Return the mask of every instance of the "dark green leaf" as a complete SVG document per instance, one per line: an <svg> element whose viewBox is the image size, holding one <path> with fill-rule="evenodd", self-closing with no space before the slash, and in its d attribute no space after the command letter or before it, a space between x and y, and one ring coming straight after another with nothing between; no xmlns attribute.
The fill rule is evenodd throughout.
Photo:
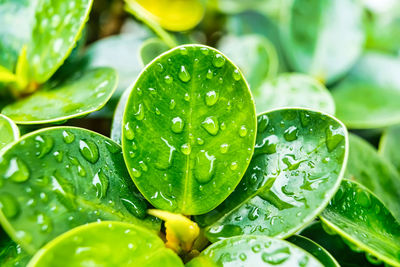
<svg viewBox="0 0 400 267"><path fill-rule="evenodd" d="M0 114L0 151L7 145L18 139L20 134L19 135L19 130L15 123L4 115Z"/></svg>
<svg viewBox="0 0 400 267"><path fill-rule="evenodd" d="M5 234L1 228L0 230L0 266L5 267L25 267L31 258L29 254L28 254L23 250L22 250L21 246L17 244L13 241Z"/></svg>
<svg viewBox="0 0 400 267"><path fill-rule="evenodd" d="M332 117L315 111L292 108L290 109L280 109L258 115L258 132L254 155L245 176L232 194L219 206L208 214L196 217L196 221L202 226L206 226L206 236L213 242L226 237L245 234L265 235L283 238L291 235L310 222L317 216L328 203L329 199L335 194L342 178L347 160L348 147L347 132L345 126Z"/></svg>
<svg viewBox="0 0 400 267"><path fill-rule="evenodd" d="M394 126L387 129L382 136L379 145L379 154L385 158L393 164L396 168L399 174L400 172L400 126L398 125L399 126Z"/></svg>
<svg viewBox="0 0 400 267"><path fill-rule="evenodd" d="M49 243L36 254L29 263L27 267L44 266L56 266L60 267L75 266L94 266L111 267L120 266L133 267L137 266L144 267L158 266L171 267L177 267L184 266L179 257L171 250L166 248L162 240L154 233L137 225L118 222L103 222L101 223L93 223L76 228L58 237Z"/></svg>
<svg viewBox="0 0 400 267"><path fill-rule="evenodd" d="M358 247L391 265L400 266L400 225L377 197L372 194L368 189L357 183L346 180L344 180L335 196L321 215L321 220L343 237Z"/></svg>
<svg viewBox="0 0 400 267"><path fill-rule="evenodd" d="M234 189L242 177L249 163L254 148L256 120L254 103L246 82L237 67L216 50L202 45L188 45L178 47L163 55L148 65L134 85L126 106L123 123L124 128L122 142L125 160L131 175L143 195L157 208L187 214L199 214L207 212L222 202Z"/></svg>
<svg viewBox="0 0 400 267"><path fill-rule="evenodd" d="M67 127L54 127L37 131L24 136L0 157L0 220L7 233L30 253L34 252L47 242L64 232L69 230L76 226L99 220L117 220L141 223L157 229L157 224L147 221L141 221L146 215L146 203L136 190L125 168L120 147L109 139L93 132L79 128Z"/></svg>
<svg viewBox="0 0 400 267"><path fill-rule="evenodd" d="M3 108L2 113L12 119L18 124L37 124L52 123L67 120L72 118L84 116L103 107L110 98L115 90L117 83L117 74L113 69L107 68L98 68L89 70L84 73L79 77L72 77L58 85L52 86L51 83L40 90L29 96L14 103L10 104Z"/></svg>

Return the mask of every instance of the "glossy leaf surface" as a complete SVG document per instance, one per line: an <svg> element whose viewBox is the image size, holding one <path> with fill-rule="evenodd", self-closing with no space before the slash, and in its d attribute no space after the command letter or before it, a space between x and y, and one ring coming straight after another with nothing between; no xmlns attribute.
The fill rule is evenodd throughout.
<svg viewBox="0 0 400 267"><path fill-rule="evenodd" d="M18 139L20 134L19 135L19 130L15 123L4 115L0 114L0 151L8 144L9 144Z"/></svg>
<svg viewBox="0 0 400 267"><path fill-rule="evenodd" d="M346 79L337 86L332 92L336 105L336 116L340 119L350 128L359 129L380 128L400 123L400 110L399 106L400 98L400 77L396 74L400 72L400 63L398 59L389 55L374 53L371 52L364 55L357 64Z"/></svg>
<svg viewBox="0 0 400 267"><path fill-rule="evenodd" d="M40 124L57 122L86 115L103 107L110 98L115 90L117 83L117 74L113 69L107 68L98 68L89 70L77 77L71 77L60 84L52 85L50 83L39 91L25 98L8 105L2 111L3 114L9 117L18 124Z"/></svg>
<svg viewBox="0 0 400 267"><path fill-rule="evenodd" d="M346 180L344 180L335 196L321 215L322 221L335 230L340 235L362 249L367 251L376 257L391 265L400 266L400 225L378 198L367 189L360 184Z"/></svg>
<svg viewBox="0 0 400 267"><path fill-rule="evenodd" d="M387 207L398 221L400 222L400 204L398 200L400 199L400 174L396 171L395 167L377 153L374 147L364 140L355 135L350 135L350 145L349 158L345 176L362 184L374 193Z"/></svg>
<svg viewBox="0 0 400 267"><path fill-rule="evenodd" d="M325 267L338 267L340 266L338 262L334 259L332 255L322 247L310 239L307 238L299 235L293 235L287 240L308 252L321 262Z"/></svg>
<svg viewBox="0 0 400 267"><path fill-rule="evenodd" d="M197 265L196 261L202 261L211 260L215 265L213 266L265 266L299 266L303 267L308 266L324 266L310 254L302 249L286 241L271 238L263 236L248 236L244 235L223 240L213 244L202 252L200 256L194 259L185 266L189 267L206 266L209 265Z"/></svg>
<svg viewBox="0 0 400 267"><path fill-rule="evenodd" d="M393 164L396 168L399 174L400 172L400 150L399 152L400 144L400 126L394 126L387 129L382 136L379 145L379 154L385 158Z"/></svg>
<svg viewBox="0 0 400 267"><path fill-rule="evenodd" d="M4 233L2 229L0 229L0 266L5 267L25 267L31 258L29 254L28 254L23 250L22 250L21 246L17 244L13 241Z"/></svg>
<svg viewBox="0 0 400 267"><path fill-rule="evenodd" d="M0 218L3 227L12 238L23 246L29 253L33 253L47 242L60 234L80 225L99 220L115 220L146 224L149 227L157 228L157 224L147 221L141 221L146 215L147 205L134 186L125 168L120 147L109 139L93 132L79 128L67 127L52 127L26 135L0 156L0 205L1 209Z"/></svg>
<svg viewBox="0 0 400 267"><path fill-rule="evenodd" d="M157 208L184 214L199 214L207 212L222 202L233 190L239 182L250 161L254 148L256 119L254 103L246 83L240 71L223 55L214 49L200 45L185 45L169 51L148 65L134 85L126 106L123 122L123 135L122 142L124 157L132 178L144 196Z"/></svg>
<svg viewBox="0 0 400 267"><path fill-rule="evenodd" d="M258 113L264 112L275 108L284 107L299 107L310 108L331 114L335 114L335 105L331 95L324 85L311 77L302 74L288 73L286 74L282 74L275 79L265 81L260 88L253 90L256 103L256 109Z"/></svg>
<svg viewBox="0 0 400 267"><path fill-rule="evenodd" d="M310 1L304 0L294 0L291 6L283 16L287 16L285 23L282 27L282 41L285 48L287 57L290 64L296 71L307 73L322 81L330 83L338 79L348 71L357 59L361 53L364 41L364 35L362 21L362 9L361 5L358 1L346 0L338 0L334 1L324 0L314 0ZM337 40L340 35L340 41Z"/></svg>
<svg viewBox="0 0 400 267"><path fill-rule="evenodd" d="M262 84L265 79L276 76L278 69L278 60L276 50L269 40L262 36L258 35L230 36L228 35L221 39L218 44L219 50L234 61L241 69L253 92Z"/></svg>
<svg viewBox="0 0 400 267"><path fill-rule="evenodd" d="M61 267L74 266L100 266L104 267L125 266L138 266L149 267L154 266L175 267L184 266L179 257L171 250L165 247L163 241L154 233L146 229L133 224L117 222L104 222L100 223L93 223L76 228L60 236L49 243L38 252L29 263L27 267L42 266L57 266Z"/></svg>
<svg viewBox="0 0 400 267"><path fill-rule="evenodd" d="M79 38L88 17L93 0L40 0L37 5L35 16L35 21L32 32L32 38L28 48L27 56L30 64L30 79L35 82L41 84L48 80L61 65L71 52L76 43L77 39Z"/></svg>
<svg viewBox="0 0 400 267"><path fill-rule="evenodd" d="M227 237L245 234L265 235L282 238L289 236L314 219L322 210L336 191L342 178L347 158L348 143L347 138L347 132L343 124L331 117L312 110L294 109L280 109L258 115L258 131L254 154L249 167L244 177L231 195L218 207L205 215L197 216L196 220L200 226L206 226L206 236L213 242Z"/></svg>

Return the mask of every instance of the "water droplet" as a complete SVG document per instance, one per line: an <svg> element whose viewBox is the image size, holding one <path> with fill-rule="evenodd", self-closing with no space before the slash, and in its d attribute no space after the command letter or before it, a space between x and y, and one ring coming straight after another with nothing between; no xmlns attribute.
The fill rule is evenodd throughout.
<svg viewBox="0 0 400 267"><path fill-rule="evenodd" d="M161 113L159 109L157 108L155 108L155 111L156 115L160 115Z"/></svg>
<svg viewBox="0 0 400 267"><path fill-rule="evenodd" d="M141 161L139 161L139 164L142 170L142 171L147 172L148 171L148 167L145 162Z"/></svg>
<svg viewBox="0 0 400 267"><path fill-rule="evenodd" d="M291 126L285 130L284 133L284 137L286 141L293 141L297 139L298 137L298 128L295 126Z"/></svg>
<svg viewBox="0 0 400 267"><path fill-rule="evenodd" d="M215 91L210 91L206 93L205 97L205 101L207 106L213 106L218 101L218 97L219 97L217 92Z"/></svg>
<svg viewBox="0 0 400 267"><path fill-rule="evenodd" d="M326 127L326 143L328 151L331 152L341 143L344 139L343 129L339 126L339 127L335 129L331 124L327 129Z"/></svg>
<svg viewBox="0 0 400 267"><path fill-rule="evenodd" d="M247 257L245 253L240 253L239 255L239 259L242 261L246 261Z"/></svg>
<svg viewBox="0 0 400 267"><path fill-rule="evenodd" d="M127 122L124 127L124 134L125 138L129 140L133 140L135 136L134 130L133 129L130 124L130 122Z"/></svg>
<svg viewBox="0 0 400 267"><path fill-rule="evenodd" d="M254 221L259 218L259 208L257 207L252 207L248 214L248 216L249 220Z"/></svg>
<svg viewBox="0 0 400 267"><path fill-rule="evenodd" d="M188 53L187 49L185 47L180 47L182 48L179 48L181 56L182 55L187 55Z"/></svg>
<svg viewBox="0 0 400 267"><path fill-rule="evenodd" d="M175 107L176 105L176 103L174 99L171 99L169 106L169 107L172 111Z"/></svg>
<svg viewBox="0 0 400 267"><path fill-rule="evenodd" d="M186 70L185 66L182 65L179 72L178 76L181 81L186 83L190 81L191 77L188 71Z"/></svg>
<svg viewBox="0 0 400 267"><path fill-rule="evenodd" d="M205 47L200 48L201 52L205 55L208 55L209 53L209 49Z"/></svg>
<svg viewBox="0 0 400 267"><path fill-rule="evenodd" d="M139 178L141 175L142 174L141 171L135 168L132 168L132 174L135 178Z"/></svg>
<svg viewBox="0 0 400 267"><path fill-rule="evenodd" d="M211 135L217 135L217 134L219 130L219 125L217 117L213 116L209 116L211 117L207 117L202 123L201 126Z"/></svg>
<svg viewBox="0 0 400 267"><path fill-rule="evenodd" d="M299 265L300 267L304 267L307 266L307 265L309 261L309 259L307 255L304 255L299 261Z"/></svg>
<svg viewBox="0 0 400 267"><path fill-rule="evenodd" d="M106 196L109 184L109 177L102 171L104 170L99 170L95 175L92 180L92 185L95 187L96 191L96 197L100 199L104 198Z"/></svg>
<svg viewBox="0 0 400 267"><path fill-rule="evenodd" d="M256 244L251 247L253 248L251 248L254 253L257 253L261 251L261 245L260 244Z"/></svg>
<svg viewBox="0 0 400 267"><path fill-rule="evenodd" d="M169 168L171 166L173 157L173 152L177 150L176 149L174 146L170 145L168 141L164 138L161 137L161 141L162 140L164 145L162 146L161 147L161 151L162 152L158 153L158 158L156 163L155 166L158 169L164 170Z"/></svg>
<svg viewBox="0 0 400 267"><path fill-rule="evenodd" d="M63 153L65 152L61 151L55 151L53 154L53 155L58 163L61 163L63 159Z"/></svg>
<svg viewBox="0 0 400 267"><path fill-rule="evenodd" d="M53 48L52 46L54 52L57 53L59 53L62 47L64 40L61 38L56 38L58 39L54 40L53 44Z"/></svg>
<svg viewBox="0 0 400 267"><path fill-rule="evenodd" d="M230 168L232 171L237 169L238 165L237 162L232 162L230 166Z"/></svg>
<svg viewBox="0 0 400 267"><path fill-rule="evenodd" d="M37 147L39 151L35 155L39 157L37 158L41 158L50 152L53 147L54 143L54 141L52 137L48 136L41 136L39 135L35 137L36 145L36 149Z"/></svg>
<svg viewBox="0 0 400 267"><path fill-rule="evenodd" d="M164 71L164 66L160 63L159 62L156 64L156 68L160 73Z"/></svg>
<svg viewBox="0 0 400 267"><path fill-rule="evenodd" d="M28 166L20 159L16 157L14 157L9 160L8 168L4 174L4 179L9 179L15 182L24 182L28 180L30 176L30 172Z"/></svg>
<svg viewBox="0 0 400 267"><path fill-rule="evenodd" d="M184 122L180 117L176 117L172 119L172 121L171 130L175 133L181 133L183 130L184 126Z"/></svg>
<svg viewBox="0 0 400 267"><path fill-rule="evenodd" d="M256 143L255 148L254 155L267 154L272 154L276 152L276 148L279 140L277 136L275 135L271 135L266 137L262 140L261 144Z"/></svg>
<svg viewBox="0 0 400 267"><path fill-rule="evenodd" d="M80 152L84 158L88 161L93 164L96 163L99 158L99 151L97 146L94 141L88 140L80 140L79 143L79 148Z"/></svg>
<svg viewBox="0 0 400 267"><path fill-rule="evenodd" d="M197 138L197 142L199 145L203 145L204 144L204 140L201 138Z"/></svg>
<svg viewBox="0 0 400 267"><path fill-rule="evenodd" d="M190 99L190 95L187 93L185 93L184 98L184 100L188 102Z"/></svg>
<svg viewBox="0 0 400 267"><path fill-rule="evenodd" d="M72 210L76 211L76 205L75 200L72 196L76 195L75 194L75 188L71 183L71 182L62 176L60 174L58 170L56 170L50 178L51 178L51 189L55 194L57 198L57 200L69 210L72 211Z"/></svg>
<svg viewBox="0 0 400 267"><path fill-rule="evenodd" d="M247 130L246 126L244 125L242 125L239 130L239 135L240 137L244 137L246 136L248 131Z"/></svg>
<svg viewBox="0 0 400 267"><path fill-rule="evenodd" d="M212 70L208 69L210 70L207 71L206 78L210 80L211 79L213 78L213 74Z"/></svg>
<svg viewBox="0 0 400 267"><path fill-rule="evenodd" d="M140 121L141 120L143 120L144 116L144 112L142 106L142 104L139 104L138 107L138 109L136 113L134 114L136 119Z"/></svg>
<svg viewBox="0 0 400 267"><path fill-rule="evenodd" d="M204 150L200 150L196 157L195 177L198 182L204 184L204 183L208 183L212 178L214 173L215 165L215 160L216 160L215 156L211 155L206 151Z"/></svg>
<svg viewBox="0 0 400 267"><path fill-rule="evenodd" d="M234 70L232 75L234 80L237 81L241 80L241 75L238 69L236 69Z"/></svg>
<svg viewBox="0 0 400 267"><path fill-rule="evenodd" d="M284 262L290 257L290 251L288 247L284 247L282 248L281 248L272 252L263 252L262 255L262 260L267 263L274 265L282 264Z"/></svg>
<svg viewBox="0 0 400 267"><path fill-rule="evenodd" d="M54 14L51 19L51 26L54 28L58 27L61 21L61 19L59 15L55 14Z"/></svg>
<svg viewBox="0 0 400 267"><path fill-rule="evenodd" d="M217 53L214 58L212 62L215 67L220 68L225 65L225 59L223 55Z"/></svg>
<svg viewBox="0 0 400 267"><path fill-rule="evenodd" d="M20 208L19 204L16 199L15 197L14 197L10 194L6 192L3 192L0 196L0 208L5 216L10 219L14 218L19 214Z"/></svg>
<svg viewBox="0 0 400 267"><path fill-rule="evenodd" d="M365 208L369 208L370 207L372 203L371 202L370 196L366 191L362 190L359 190L356 195L356 199L357 203L361 205L361 206Z"/></svg>
<svg viewBox="0 0 400 267"><path fill-rule="evenodd" d="M191 148L190 144L186 143L182 145L181 148L181 152L186 155L189 155L191 152Z"/></svg>
<svg viewBox="0 0 400 267"><path fill-rule="evenodd" d="M40 229L42 232L49 233L51 232L53 228L53 224L51 218L43 213L38 213L36 216L36 222L40 227Z"/></svg>
<svg viewBox="0 0 400 267"><path fill-rule="evenodd" d="M62 133L63 137L65 143L69 144L73 142L75 139L75 135L72 133L66 130L65 129Z"/></svg>
<svg viewBox="0 0 400 267"><path fill-rule="evenodd" d="M220 149L221 153L224 154L228 152L229 146L230 145L223 143L225 144L221 144Z"/></svg>
<svg viewBox="0 0 400 267"><path fill-rule="evenodd" d="M171 84L173 82L173 78L171 76L167 75L164 77L166 83L169 84Z"/></svg>

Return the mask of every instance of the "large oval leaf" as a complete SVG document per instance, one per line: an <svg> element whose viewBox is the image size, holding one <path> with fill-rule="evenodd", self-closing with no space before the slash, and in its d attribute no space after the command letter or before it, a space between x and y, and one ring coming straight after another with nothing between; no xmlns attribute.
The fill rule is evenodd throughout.
<svg viewBox="0 0 400 267"><path fill-rule="evenodd" d="M4 115L0 114L0 151L8 144L9 144L18 139L20 134L19 135L19 130L15 123Z"/></svg>
<svg viewBox="0 0 400 267"><path fill-rule="evenodd" d="M11 237L30 253L34 252L47 242L62 233L76 226L99 220L118 220L142 223L154 228L158 225L139 219L146 217L146 203L136 190L125 168L120 147L109 139L93 132L79 128L67 127L55 127L34 132L23 137L0 156L0 220L4 228Z"/></svg>
<svg viewBox="0 0 400 267"><path fill-rule="evenodd" d="M5 267L25 267L26 265L29 261L31 257L29 254L28 254L23 250L22 250L21 246L17 244L13 241L5 234L1 228L0 229L0 266Z"/></svg>
<svg viewBox="0 0 400 267"><path fill-rule="evenodd" d="M390 163L378 154L374 147L364 140L355 135L351 134L349 139L350 143L350 149L348 162L345 176L359 182L365 186L380 198L380 199L388 208L397 220L400 222L400 204L398 200L400 199L400 175Z"/></svg>
<svg viewBox="0 0 400 267"><path fill-rule="evenodd" d="M363 56L345 80L338 85L332 92L336 105L336 116L340 119L350 128L361 129L384 127L400 123L400 110L399 106L400 98L400 79L398 75L400 71L400 63L398 58L389 56L384 54L372 53L370 52Z"/></svg>
<svg viewBox="0 0 400 267"><path fill-rule="evenodd" d="M396 168L399 174L400 172L400 150L399 152L400 146L400 126L394 126L387 129L382 136L379 145L379 154L385 158L393 164Z"/></svg>
<svg viewBox="0 0 400 267"><path fill-rule="evenodd" d="M147 66L134 85L126 106L123 122L124 128L122 142L125 160L131 175L139 189L148 200L157 208L187 214L200 214L209 211L223 201L233 190L239 182L247 167L254 149L256 120L254 103L245 80L236 66L216 50L202 45L186 45L171 50L156 59Z"/></svg>
<svg viewBox="0 0 400 267"><path fill-rule="evenodd" d="M25 98L8 105L2 111L3 114L9 117L18 124L39 124L52 123L67 120L72 118L84 116L103 107L110 98L115 90L117 83L117 76L115 71L110 68L99 68L85 71L81 76L75 77L71 77L60 84L53 85L50 83L39 91Z"/></svg>
<svg viewBox="0 0 400 267"><path fill-rule="evenodd" d="M293 109L280 109L258 115L258 132L254 155L245 176L232 194L219 206L214 210L204 215L196 217L196 221L202 226L206 226L206 236L213 242L226 237L244 234L254 234L272 236L283 238L289 236L314 219L322 210L336 191L342 178L347 160L348 146L346 127L333 117L315 111L292 108Z"/></svg>
<svg viewBox="0 0 400 267"><path fill-rule="evenodd" d="M400 266L400 225L377 197L372 194L368 189L357 183L346 180L344 180L335 196L321 215L322 221L332 228L339 234L360 248L365 250L380 259L391 265Z"/></svg>
<svg viewBox="0 0 400 267"><path fill-rule="evenodd" d="M133 267L138 266L149 267L154 266L175 267L184 266L178 255L171 250L166 248L162 240L154 233L146 229L133 224L117 222L103 222L99 223L93 223L78 227L60 236L49 243L40 250L32 259L29 263L27 267L42 266L57 266L61 267L74 266L100 266L104 267L125 266Z"/></svg>
<svg viewBox="0 0 400 267"><path fill-rule="evenodd" d="M209 266L198 264L201 262L206 261L210 261L216 265L213 266L297 266L301 267L310 266L324 266L310 254L302 249L286 241L271 238L263 236L247 236L245 235L226 239L213 244L202 252L200 256L194 259L185 266L192 267Z"/></svg>
<svg viewBox="0 0 400 267"><path fill-rule="evenodd" d="M362 6L358 1L348 0L337 0L333 1L327 0L294 0L291 6L283 16L287 16L282 27L282 40L289 62L296 71L308 73L322 81L330 83L338 79L350 69L359 56L362 50L364 40L364 36L362 20Z"/></svg>
<svg viewBox="0 0 400 267"><path fill-rule="evenodd" d="M260 88L253 90L256 103L256 109L258 113L281 107L300 107L311 108L331 114L335 114L335 105L332 96L323 84L309 76L301 74L291 73L282 74L275 79L265 81Z"/></svg>
<svg viewBox="0 0 400 267"><path fill-rule="evenodd" d="M289 238L288 241L294 244L308 252L321 262L325 267L340 267L340 266L333 256L321 246L310 239L307 238L299 235L294 235Z"/></svg>
<svg viewBox="0 0 400 267"><path fill-rule="evenodd" d="M83 29L85 23L88 18L93 0L40 0L36 9L35 22L32 32L32 38L28 46L27 57L29 64L30 80L40 84L48 80L61 65L71 52L75 44Z"/></svg>
<svg viewBox="0 0 400 267"><path fill-rule="evenodd" d="M278 62L277 53L272 43L266 38L260 35L249 35L237 36L229 35L224 37L219 41L218 46L221 52L222 52L233 60L241 69L253 92L262 84L265 79L276 76L278 69Z"/></svg>

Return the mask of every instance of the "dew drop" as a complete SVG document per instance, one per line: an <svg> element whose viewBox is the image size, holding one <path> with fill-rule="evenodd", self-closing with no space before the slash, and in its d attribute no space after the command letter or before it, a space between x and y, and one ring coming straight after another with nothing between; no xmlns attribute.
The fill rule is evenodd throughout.
<svg viewBox="0 0 400 267"><path fill-rule="evenodd" d="M172 121L171 130L175 133L181 133L183 130L184 126L184 122L180 117L176 117L172 119Z"/></svg>
<svg viewBox="0 0 400 267"><path fill-rule="evenodd" d="M234 80L237 81L241 80L241 75L238 69L236 69L234 70L232 75Z"/></svg>
<svg viewBox="0 0 400 267"><path fill-rule="evenodd" d="M144 161L139 161L139 166L141 167L142 171L147 172L148 171L148 167Z"/></svg>
<svg viewBox="0 0 400 267"><path fill-rule="evenodd" d="M265 131L269 123L269 119L267 115L263 114L263 115L258 116L257 124L258 128L259 129L257 129L259 133L261 133Z"/></svg>
<svg viewBox="0 0 400 267"><path fill-rule="evenodd" d="M179 47L180 54L183 55L187 55L188 53L187 49L185 47L181 47L180 49Z"/></svg>
<svg viewBox="0 0 400 267"><path fill-rule="evenodd" d="M218 97L219 97L217 92L215 91L210 91L206 93L205 97L205 101L207 106L213 106L218 101Z"/></svg>
<svg viewBox="0 0 400 267"><path fill-rule="evenodd" d="M211 80L213 77L213 72L209 69L207 72L206 77L207 79Z"/></svg>
<svg viewBox="0 0 400 267"><path fill-rule="evenodd" d="M248 216L249 220L254 221L259 218L259 208L257 207L252 207L248 214Z"/></svg>
<svg viewBox="0 0 400 267"><path fill-rule="evenodd" d="M39 151L35 155L39 157L37 158L41 158L50 152L54 145L54 141L52 137L48 136L41 136L39 135L35 137L36 147L37 147Z"/></svg>
<svg viewBox="0 0 400 267"><path fill-rule="evenodd" d="M238 165L237 162L232 162L230 166L230 168L232 171L237 169Z"/></svg>
<svg viewBox="0 0 400 267"><path fill-rule="evenodd" d="M220 148L220 152L223 154L226 154L227 153L229 148L229 144L223 143L225 144L221 144Z"/></svg>
<svg viewBox="0 0 400 267"><path fill-rule="evenodd" d="M191 151L191 147L190 144L186 143L182 145L181 148L181 152L185 155L190 155Z"/></svg>
<svg viewBox="0 0 400 267"><path fill-rule="evenodd" d="M366 191L362 190L359 190L356 195L356 199L357 203L361 205L361 206L365 208L369 208L370 207L372 203L371 202L370 196Z"/></svg>
<svg viewBox="0 0 400 267"><path fill-rule="evenodd" d="M266 137L262 140L261 144L256 143L255 148L254 155L267 154L272 154L276 152L276 148L279 140L277 136L275 135L271 135Z"/></svg>
<svg viewBox="0 0 400 267"><path fill-rule="evenodd" d="M284 262L290 257L290 251L288 247L283 247L285 248L282 248L272 252L266 252L262 253L262 260L267 263L274 265L282 264Z"/></svg>
<svg viewBox="0 0 400 267"><path fill-rule="evenodd" d="M99 158L99 151L97 146L94 141L88 140L80 140L79 143L79 148L80 152L84 158L88 161L93 164L97 162Z"/></svg>
<svg viewBox="0 0 400 267"><path fill-rule="evenodd" d="M144 112L143 109L142 104L139 104L138 107L138 109L136 113L134 114L136 119L140 121L143 120L144 116Z"/></svg>
<svg viewBox="0 0 400 267"><path fill-rule="evenodd" d="M200 150L196 157L196 158L195 179L200 183L205 184L203 183L208 183L212 178L214 173L215 165L215 160L216 160L215 156L211 155L206 151L204 150Z"/></svg>
<svg viewBox="0 0 400 267"><path fill-rule="evenodd" d="M171 84L173 82L173 78L171 76L167 75L164 77L166 83L169 84Z"/></svg>
<svg viewBox="0 0 400 267"><path fill-rule="evenodd" d="M245 253L240 253L239 255L239 259L242 261L246 261L247 257Z"/></svg>
<svg viewBox="0 0 400 267"><path fill-rule="evenodd" d="M40 226L40 230L45 233L49 233L52 232L53 226L53 224L51 218L43 213L38 213L36 217L36 223Z"/></svg>
<svg viewBox="0 0 400 267"><path fill-rule="evenodd" d="M99 170L94 176L92 180L92 184L94 187L96 191L96 197L100 199L105 198L106 196L109 185L109 177L106 175L105 174L103 170Z"/></svg>
<svg viewBox="0 0 400 267"><path fill-rule="evenodd" d="M247 126L242 125L239 130L239 135L240 137L244 137L246 136L248 131L246 127Z"/></svg>
<svg viewBox="0 0 400 267"><path fill-rule="evenodd" d="M27 181L28 180L30 176L30 172L28 166L20 159L16 157L12 157L9 161L8 167L4 174L4 179L9 179L13 181L18 183Z"/></svg>
<svg viewBox="0 0 400 267"><path fill-rule="evenodd" d="M168 169L171 165L172 164L173 154L176 149L173 145L169 144L169 143L165 138L161 137L161 139L163 142L160 153L158 153L158 156L157 161L155 165L156 168L162 170Z"/></svg>
<svg viewBox="0 0 400 267"><path fill-rule="evenodd" d="M199 145L203 145L204 144L204 140L201 138L197 138L197 142Z"/></svg>
<svg viewBox="0 0 400 267"><path fill-rule="evenodd" d="M213 62L212 62L215 67L220 68L225 65L225 60L224 56L220 54L216 54L213 60Z"/></svg>
<svg viewBox="0 0 400 267"><path fill-rule="evenodd" d="M344 137L342 129L339 127L335 129L331 124L327 129L326 127L326 145L329 152L332 152L344 139Z"/></svg>
<svg viewBox="0 0 400 267"><path fill-rule="evenodd" d="M72 133L66 130L65 129L62 133L63 137L65 143L69 144L73 142L75 139L75 135Z"/></svg>
<svg viewBox="0 0 400 267"><path fill-rule="evenodd" d="M6 192L3 192L0 196L0 208L5 216L10 219L14 218L19 214L20 210L20 206L15 197L10 194Z"/></svg>
<svg viewBox="0 0 400 267"><path fill-rule="evenodd" d="M298 137L298 133L299 131L297 127L295 126L291 126L285 130L283 135L284 135L285 140L291 142L289 141L293 141L297 139Z"/></svg>
<svg viewBox="0 0 400 267"><path fill-rule="evenodd" d="M139 178L141 175L142 174L141 171L135 168L130 169L132 170L132 174L135 178Z"/></svg>
<svg viewBox="0 0 400 267"><path fill-rule="evenodd" d="M213 116L208 116L201 124L201 125L209 134L214 136L217 135L217 134L219 130L219 125L217 117Z"/></svg>
<svg viewBox="0 0 400 267"><path fill-rule="evenodd" d="M61 163L63 159L63 151L55 151L53 154L54 157L58 163Z"/></svg>
<svg viewBox="0 0 400 267"><path fill-rule="evenodd" d="M175 100L173 99L171 99L169 106L170 110L173 110L175 108L176 104Z"/></svg>
<svg viewBox="0 0 400 267"><path fill-rule="evenodd" d="M188 102L190 99L190 95L187 93L185 93L184 98L184 100Z"/></svg>
<svg viewBox="0 0 400 267"><path fill-rule="evenodd" d="M134 130L133 129L130 124L130 122L127 122L124 127L124 134L125 138L129 140L133 140L135 136Z"/></svg>
<svg viewBox="0 0 400 267"><path fill-rule="evenodd" d="M261 251L261 245L260 244L256 244L251 247L251 248L254 253L257 253Z"/></svg>
<svg viewBox="0 0 400 267"><path fill-rule="evenodd" d="M157 108L155 108L155 113L156 115L160 115L161 113L159 109Z"/></svg>
<svg viewBox="0 0 400 267"><path fill-rule="evenodd" d="M201 51L204 55L208 55L209 53L209 49L205 47L203 47L200 49Z"/></svg>
<svg viewBox="0 0 400 267"><path fill-rule="evenodd" d="M182 65L179 72L178 76L181 81L186 83L190 81L191 77L188 71L186 70L185 66Z"/></svg>

